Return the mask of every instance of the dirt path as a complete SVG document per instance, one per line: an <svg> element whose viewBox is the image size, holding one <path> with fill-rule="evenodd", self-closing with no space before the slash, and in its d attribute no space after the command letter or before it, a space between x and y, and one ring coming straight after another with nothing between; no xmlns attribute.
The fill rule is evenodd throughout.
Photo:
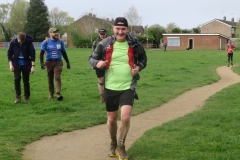
<svg viewBox="0 0 240 160"><path fill-rule="evenodd" d="M107 157L107 152L109 145L109 138L106 124L104 124L82 130L78 130L68 133L64 133L59 135L48 137L44 137L40 140L32 143L26 146L23 152L23 158L26 160L98 160L111 159ZM129 133L127 137L126 145L129 149L132 143L142 136L144 132L154 127L159 126L164 123L171 120L181 117L193 111L198 109L204 105L205 100L206 100L217 92L230 85L236 83L240 82L240 76L232 72L231 68L225 66L217 68L217 72L221 78L221 80L213 84L201 87L188 91L174 99L168 102L157 108L138 115L131 118L131 125Z"/></svg>

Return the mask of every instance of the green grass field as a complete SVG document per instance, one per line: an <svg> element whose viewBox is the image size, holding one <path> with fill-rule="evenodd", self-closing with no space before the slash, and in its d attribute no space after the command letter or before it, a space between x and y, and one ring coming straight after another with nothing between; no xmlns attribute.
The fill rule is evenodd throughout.
<svg viewBox="0 0 240 160"><path fill-rule="evenodd" d="M15 94L13 80L13 73L9 69L6 53L7 49L0 49L0 115L0 160L21 160L21 152L26 144L38 140L43 136L48 135L54 135L63 132L69 132L77 129L81 129L100 124L106 123L106 116L104 104L99 103L99 94L97 88L97 79L94 71L87 61L91 51L90 49L73 49L69 48L67 51L72 68L67 71L65 62L62 74L62 93L65 99L59 103L57 100L47 100L48 92L46 71L40 69L39 58L39 50L37 50L35 73L30 76L31 92L31 103L27 104L23 103L15 105L13 103L15 99ZM194 159L240 159L239 122L240 111L238 107L240 100L238 96L240 84L235 84L223 90L210 98L202 109L183 117L170 122L146 132L129 150L131 160L157 160L162 159L166 160L179 159L185 160ZM133 116L159 106L164 103L176 97L182 93L193 88L213 83L219 80L219 76L215 72L216 68L227 64L227 55L225 51L178 51L146 50L148 58L148 66L140 73L141 78L138 84L137 90L140 100L136 101L133 110ZM234 64L240 64L239 58L240 50L234 52ZM232 68L236 73L240 74L240 67L238 66Z"/></svg>

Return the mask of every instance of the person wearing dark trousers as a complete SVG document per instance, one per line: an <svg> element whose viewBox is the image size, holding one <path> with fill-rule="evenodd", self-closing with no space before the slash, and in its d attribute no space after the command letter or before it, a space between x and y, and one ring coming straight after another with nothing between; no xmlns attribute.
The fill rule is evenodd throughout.
<svg viewBox="0 0 240 160"><path fill-rule="evenodd" d="M15 88L16 98L14 103L16 104L21 102L21 78L23 78L24 90L24 99L26 103L30 102L30 88L29 77L30 73L34 73L35 55L35 49L32 43L34 39L30 36L22 32L17 33L17 37L10 41L9 49L8 49L7 53L9 64L9 68L11 72L14 72L14 84Z"/></svg>
<svg viewBox="0 0 240 160"><path fill-rule="evenodd" d="M63 97L61 93L61 75L63 63L62 61L62 57L64 58L67 64L66 66L69 71L70 67L70 63L67 55L65 46L63 41L59 37L59 30L55 28L50 28L49 30L49 34L50 38L46 38L43 42L41 46L40 56L40 60L41 68L43 69L47 68L48 83L49 95L49 99L55 98L54 97L54 79L55 77L56 87L56 97L59 101L63 100ZM46 62L44 64L43 56L44 58L44 53L46 53L46 57L45 58Z"/></svg>
<svg viewBox="0 0 240 160"><path fill-rule="evenodd" d="M228 54L228 63L227 67L231 66L230 65L230 63L233 67L233 51L235 48L234 42L233 44L231 40L228 40L228 43L226 49L228 53L227 56Z"/></svg>
<svg viewBox="0 0 240 160"><path fill-rule="evenodd" d="M96 75L98 79L98 88L100 95L100 102L103 103L105 102L104 91L104 78L105 70L101 69L95 69L96 71ZM107 37L107 34L106 29L102 28L100 30L99 28L98 34L99 32L99 37L93 42L92 49L92 53L96 48L97 44L105 38Z"/></svg>
<svg viewBox="0 0 240 160"><path fill-rule="evenodd" d="M166 51L167 46L167 42L164 42L163 48L164 46L164 51Z"/></svg>

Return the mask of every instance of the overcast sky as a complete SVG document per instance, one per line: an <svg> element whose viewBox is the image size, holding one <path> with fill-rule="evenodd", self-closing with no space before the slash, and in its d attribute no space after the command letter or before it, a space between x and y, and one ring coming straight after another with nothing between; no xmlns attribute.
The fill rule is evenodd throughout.
<svg viewBox="0 0 240 160"><path fill-rule="evenodd" d="M240 0L199 0L196 1L192 0L117 0L54 0L45 0L45 3L50 11L53 7L58 7L61 11L68 12L69 16L73 17L76 20L83 16L86 13L92 12L94 14L99 18L107 18L114 19L117 17L124 16L125 13L128 12L130 7L134 6L137 10L138 15L142 18L142 24L140 25L146 26L146 25L150 26L154 24L158 24L165 27L170 23L174 22L176 25L182 29L189 29L194 28L200 25L212 20L216 18L221 20L225 15L227 20L231 20L233 17L235 21L239 21L240 15ZM0 0L0 3L13 2L13 0Z"/></svg>

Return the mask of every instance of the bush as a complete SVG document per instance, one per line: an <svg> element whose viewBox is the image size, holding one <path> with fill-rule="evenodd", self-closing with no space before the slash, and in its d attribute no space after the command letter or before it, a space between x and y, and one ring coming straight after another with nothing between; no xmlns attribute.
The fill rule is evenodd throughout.
<svg viewBox="0 0 240 160"><path fill-rule="evenodd" d="M85 37L80 35L73 31L71 33L71 38L73 46L77 47L78 49L78 47L83 48L90 48L92 47L92 43L90 38L89 37ZM92 40L93 42L96 38L95 39L96 35L94 35L92 36Z"/></svg>

